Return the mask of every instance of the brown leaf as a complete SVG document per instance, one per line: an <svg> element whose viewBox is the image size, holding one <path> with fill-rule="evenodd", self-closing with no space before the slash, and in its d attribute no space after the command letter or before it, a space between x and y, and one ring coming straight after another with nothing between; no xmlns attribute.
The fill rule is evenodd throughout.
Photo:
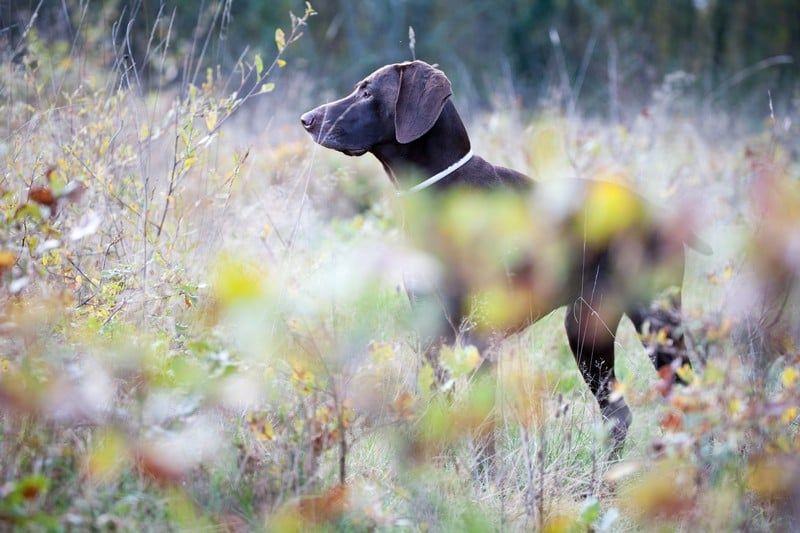
<svg viewBox="0 0 800 533"><path fill-rule="evenodd" d="M656 382L655 388L664 398L670 395L674 382L674 369L669 365L664 365L658 369L658 374L660 379Z"/></svg>
<svg viewBox="0 0 800 533"><path fill-rule="evenodd" d="M29 191L28 195L29 199L41 205L45 205L49 207L53 207L56 204L57 200L51 189L45 186L32 186Z"/></svg>
<svg viewBox="0 0 800 533"><path fill-rule="evenodd" d="M660 424L662 428L668 431L676 432L681 430L683 426L683 418L680 412L675 410L671 411L662 419Z"/></svg>
<svg viewBox="0 0 800 533"><path fill-rule="evenodd" d="M12 267L15 263L17 258L15 253L7 250L0 250L0 273L4 270Z"/></svg>
<svg viewBox="0 0 800 533"><path fill-rule="evenodd" d="M174 464L167 455L162 453L153 446L145 444L139 447L136 453L137 462L142 472L147 476L160 483L173 484L179 483L183 478L185 473L182 468Z"/></svg>
<svg viewBox="0 0 800 533"><path fill-rule="evenodd" d="M395 400L393 403L393 408L395 412L400 418L408 420L412 418L414 413L414 397L407 391L403 391Z"/></svg>
<svg viewBox="0 0 800 533"><path fill-rule="evenodd" d="M345 509L347 498L347 486L339 484L320 495L312 496L304 498L299 502L298 507L299 514L305 521L313 523L328 523L337 520L343 513Z"/></svg>
<svg viewBox="0 0 800 533"><path fill-rule="evenodd" d="M684 413L690 413L702 411L707 408L707 404L695 395L691 394L675 394L670 397L670 405L671 405Z"/></svg>
<svg viewBox="0 0 800 533"><path fill-rule="evenodd" d="M777 500L796 493L798 485L797 481L800 470L800 465L795 457L788 455L766 455L752 459L747 471L746 482L747 489L761 499L768 501Z"/></svg>

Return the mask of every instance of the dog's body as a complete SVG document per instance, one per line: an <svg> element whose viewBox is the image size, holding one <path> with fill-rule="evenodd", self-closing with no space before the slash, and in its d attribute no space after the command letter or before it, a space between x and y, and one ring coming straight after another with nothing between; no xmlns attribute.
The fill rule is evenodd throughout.
<svg viewBox="0 0 800 533"><path fill-rule="evenodd" d="M478 156L472 156L468 134L452 102L450 82L441 71L420 60L381 68L359 83L348 97L319 107L303 115L300 122L319 144L349 155L361 155L369 151L380 161L395 186L402 191L420 183L420 177L432 176L437 179L427 187L433 202L446 197L442 192L459 189L474 191L531 191L534 182L519 172L490 164ZM575 241L568 272L555 291L530 299L531 311L523 318L499 328L505 333L518 330L555 308L567 305L566 327L569 343L584 379L599 403L603 416L610 422L616 449L623 444L632 416L621 394L611 394L614 383L614 348L617 325L624 314L629 316L640 333L663 330L668 340L663 346L649 349L655 368L676 368L684 363L683 336L679 320L680 296L672 295L670 309L656 310L650 303L664 288L682 285L683 249L679 244L680 265L669 277L634 293L629 290L632 274L630 257L616 257L620 240L614 235L589 248L585 242ZM447 325L459 324L468 312L471 296L469 275L459 276L459 265L445 265L447 280L442 291L444 307L440 339L452 343L457 332ZM644 231L620 231L627 238L634 237L637 251L659 261L664 250L675 251L675 246L661 246L665 236L656 229ZM516 264L513 283L517 287L535 287L538 271L531 262ZM591 194L592 182L582 182L580 194ZM453 165L462 160L467 161L453 169ZM634 261L634 270L642 265Z"/></svg>

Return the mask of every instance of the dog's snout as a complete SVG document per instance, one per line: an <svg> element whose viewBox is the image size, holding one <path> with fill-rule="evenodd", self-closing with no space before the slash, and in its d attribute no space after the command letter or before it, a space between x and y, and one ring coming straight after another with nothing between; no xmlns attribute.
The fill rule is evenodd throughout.
<svg viewBox="0 0 800 533"><path fill-rule="evenodd" d="M315 120L315 115L313 111L310 111L303 114L300 119L301 123L306 130L310 130L314 124Z"/></svg>

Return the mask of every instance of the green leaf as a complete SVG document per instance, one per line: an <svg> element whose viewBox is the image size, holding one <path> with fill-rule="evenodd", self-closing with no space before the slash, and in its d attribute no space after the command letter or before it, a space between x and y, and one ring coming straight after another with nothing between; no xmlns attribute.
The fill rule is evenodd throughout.
<svg viewBox="0 0 800 533"><path fill-rule="evenodd" d="M433 369L430 364L423 364L419 371L418 378L418 385L420 392L423 396L429 395L435 383L435 377Z"/></svg>
<svg viewBox="0 0 800 533"><path fill-rule="evenodd" d="M50 485L50 480L42 475L32 475L19 480L15 485L12 493L12 496L20 501L24 500L29 501L33 500L46 493Z"/></svg>
<svg viewBox="0 0 800 533"><path fill-rule="evenodd" d="M263 61L260 55L261 54L256 54L254 60L256 72L258 77L260 77L264 69L264 66Z"/></svg>
<svg viewBox="0 0 800 533"><path fill-rule="evenodd" d="M29 218L35 221L42 221L42 216L41 211L38 205L30 203L26 203L21 206L17 210L14 215L14 221L20 221Z"/></svg>
<svg viewBox="0 0 800 533"><path fill-rule="evenodd" d="M453 378L458 378L466 375L474 370L481 363L481 356L476 347L469 345L464 347L458 346L454 347L442 346L440 353L440 357L443 364L451 373Z"/></svg>
<svg viewBox="0 0 800 533"><path fill-rule="evenodd" d="M275 88L275 84L271 82L267 83L265 83L261 88L260 93L267 93L272 92Z"/></svg>
<svg viewBox="0 0 800 533"><path fill-rule="evenodd" d="M277 28L275 32L275 41L279 52L281 52L285 49L286 45L285 33L281 28Z"/></svg>
<svg viewBox="0 0 800 533"><path fill-rule="evenodd" d="M597 498L589 497L584 502L581 509L580 520L582 524L588 527L594 523L600 517L601 511L601 505Z"/></svg>

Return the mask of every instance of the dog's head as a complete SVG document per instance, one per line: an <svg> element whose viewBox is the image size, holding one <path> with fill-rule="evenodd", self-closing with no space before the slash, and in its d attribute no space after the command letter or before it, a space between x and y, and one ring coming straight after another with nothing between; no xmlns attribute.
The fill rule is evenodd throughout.
<svg viewBox="0 0 800 533"><path fill-rule="evenodd" d="M388 65L377 70L358 83L351 94L339 100L322 105L302 115L301 120L302 125L320 145L354 156L361 155L379 144L392 142L407 144L419 138L434 126L447 100L451 95L451 83L443 72L422 61L414 61Z"/></svg>

